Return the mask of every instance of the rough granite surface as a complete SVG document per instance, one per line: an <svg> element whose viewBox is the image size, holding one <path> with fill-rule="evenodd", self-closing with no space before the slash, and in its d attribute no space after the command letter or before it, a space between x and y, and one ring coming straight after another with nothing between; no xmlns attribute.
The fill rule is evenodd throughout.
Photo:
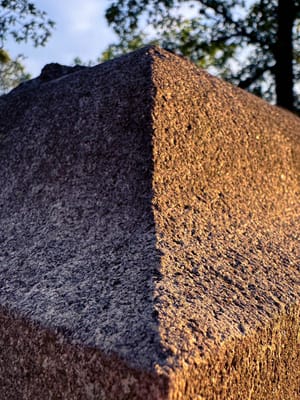
<svg viewBox="0 0 300 400"><path fill-rule="evenodd" d="M112 399L229 400L248 399L296 400L300 398L300 326L299 309L300 287L299 231L300 119L208 74L183 59L156 47L148 47L93 68L73 69L53 64L44 69L40 77L0 98L0 222L0 388L8 399Z"/></svg>
<svg viewBox="0 0 300 400"><path fill-rule="evenodd" d="M86 345L98 346L108 351L114 351L135 363L149 368L163 358L157 328L157 319L153 307L154 281L159 272L160 264L159 252L156 248L154 219L151 205L152 191L151 109L153 100L153 89L151 79L151 67L148 54L139 54L46 82L31 90L12 93L7 99L1 112L2 117L1 132L5 137L1 142L0 180L3 184L0 196L1 242L0 303L11 309L21 310L23 316L40 322L46 326L58 328Z"/></svg>

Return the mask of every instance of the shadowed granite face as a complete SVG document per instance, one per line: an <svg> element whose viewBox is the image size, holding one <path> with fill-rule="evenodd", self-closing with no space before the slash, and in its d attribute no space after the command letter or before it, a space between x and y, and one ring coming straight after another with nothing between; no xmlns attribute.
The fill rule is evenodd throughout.
<svg viewBox="0 0 300 400"><path fill-rule="evenodd" d="M155 47L147 47L129 55L95 67L76 71L53 65L43 71L47 79L40 78L0 98L0 180L2 188L0 195L0 295L3 351L0 360L1 384L9 396L14 392L7 382L10 373L28 389L22 398L51 398L49 388L56 384L63 398L152 399L257 399L299 399L299 301L300 295L299 236L299 119L201 71L182 58ZM6 353L4 344L11 341L14 350ZM5 372L4 364L16 368L16 372ZM22 363L14 365L15 354L22 358Z"/></svg>
<svg viewBox="0 0 300 400"><path fill-rule="evenodd" d="M11 309L19 310L23 315L48 327L56 327L78 342L115 352L137 365L149 368L163 360L153 302L154 281L159 277L160 258L155 246L155 229L152 208L152 177L151 112L153 93L149 56L138 52L134 58L129 57L81 72L59 77L57 68L43 68L49 72L47 80L37 78L38 86L28 83L28 89L21 87L8 96L1 110L2 119L1 134L10 133L1 141L0 158L0 179L2 187L0 198L1 238L0 303Z"/></svg>

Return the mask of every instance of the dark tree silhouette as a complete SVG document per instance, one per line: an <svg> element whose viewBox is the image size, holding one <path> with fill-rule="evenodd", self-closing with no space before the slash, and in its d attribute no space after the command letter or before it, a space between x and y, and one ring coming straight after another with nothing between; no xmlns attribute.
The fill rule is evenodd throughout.
<svg viewBox="0 0 300 400"><path fill-rule="evenodd" d="M119 42L108 47L102 57L106 59L121 54L147 43L154 43L188 57L200 66L213 67L215 72L220 76L243 88L272 101L290 110L294 110L298 103L298 94L295 89L295 84L299 78L300 38L298 27L300 23L300 0L222 0L115 0L106 11L107 20L119 37Z"/></svg>
<svg viewBox="0 0 300 400"><path fill-rule="evenodd" d="M276 47L274 53L276 62L275 67L276 94L277 98L277 104L288 109L293 110L294 106L294 94L293 90L294 84L293 61L293 27L297 14L296 6L293 0L278 0L278 27Z"/></svg>

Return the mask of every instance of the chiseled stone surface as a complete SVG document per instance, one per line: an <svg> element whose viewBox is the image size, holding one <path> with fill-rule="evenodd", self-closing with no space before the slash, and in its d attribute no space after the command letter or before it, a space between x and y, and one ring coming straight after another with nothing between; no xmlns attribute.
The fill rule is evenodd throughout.
<svg viewBox="0 0 300 400"><path fill-rule="evenodd" d="M1 245L0 302L8 308L18 310L27 317L50 327L57 327L71 337L87 345L98 346L108 351L114 351L137 364L149 368L163 359L157 328L157 318L153 309L153 297L154 283L160 267L159 253L155 246L155 228L151 205L152 193L151 109L153 93L149 55L141 53L79 72L42 83L33 90L14 91L7 99L1 111L4 123L1 127L3 134L10 131L2 142L0 167L1 195Z"/></svg>
<svg viewBox="0 0 300 400"><path fill-rule="evenodd" d="M300 225L299 200L300 122L298 118L211 76L182 59L161 51L155 58L152 69L153 81L156 91L153 113L153 147L154 167L153 180L154 196L153 200L158 248L161 252L161 280L157 283L155 294L158 304L161 341L170 354L167 363L173 371L169 396L173 399L284 399L297 399L300 395L300 370L299 333L300 265L299 230Z"/></svg>
<svg viewBox="0 0 300 400"><path fill-rule="evenodd" d="M1 184L0 201L0 387L7 398L26 399L219 399L298 399L300 395L299 314L300 282L299 247L299 168L300 122L298 118L207 74L184 59L155 47L148 47L94 68L74 69L53 64L45 68L40 77L0 98L0 180Z"/></svg>

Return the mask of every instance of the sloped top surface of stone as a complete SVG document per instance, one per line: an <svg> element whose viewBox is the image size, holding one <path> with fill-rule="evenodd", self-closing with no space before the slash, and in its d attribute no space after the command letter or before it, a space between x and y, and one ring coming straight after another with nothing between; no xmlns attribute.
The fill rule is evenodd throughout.
<svg viewBox="0 0 300 400"><path fill-rule="evenodd" d="M298 203L298 160L300 123L297 118L219 80L198 69L185 60L160 49L150 47L100 66L73 73L30 89L13 93L0 99L1 126L0 177L2 188L0 199L1 227L0 302L47 326L58 328L77 341L100 348L106 352L112 351L139 367L172 366L201 357L228 340L250 334L258 325L266 323L285 306L299 302L300 290L297 238L299 224Z"/></svg>
<svg viewBox="0 0 300 400"><path fill-rule="evenodd" d="M151 205L152 187L151 113L153 98L153 88L151 80L151 58L146 50L90 69L39 82L2 98L1 113L1 135L5 136L1 143L0 179L2 188L0 196L1 229L0 294L1 303L46 326L58 329L79 342L100 348L107 352L113 351L135 364L149 367L162 359L153 302L153 284L159 270L160 260L155 245L155 229Z"/></svg>
<svg viewBox="0 0 300 400"><path fill-rule="evenodd" d="M155 58L153 66L153 80L156 91L154 113L154 172L153 176L154 194L154 211L159 248L162 252L161 263L162 279L156 287L161 304L160 331L163 342L173 355L170 360L179 359L191 364L195 361L196 353L200 357L232 339L248 336L261 326L265 325L287 305L298 304L300 293L299 236L299 186L300 124L298 118L207 74L185 60L165 52Z"/></svg>

